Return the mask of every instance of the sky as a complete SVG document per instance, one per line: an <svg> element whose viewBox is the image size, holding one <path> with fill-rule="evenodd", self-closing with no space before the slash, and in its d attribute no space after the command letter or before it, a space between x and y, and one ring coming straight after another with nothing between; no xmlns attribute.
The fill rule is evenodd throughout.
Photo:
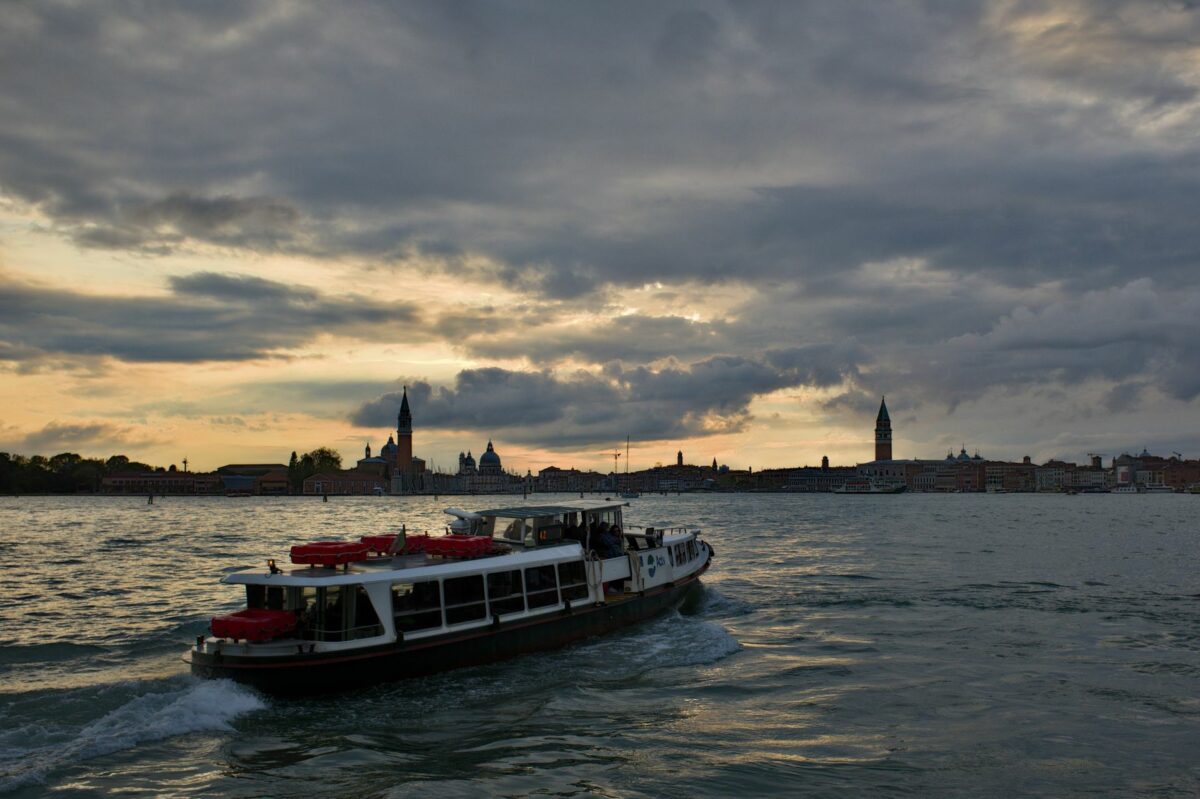
<svg viewBox="0 0 1200 799"><path fill-rule="evenodd" d="M443 470L493 440L508 469L610 468L629 436L634 470L675 459L754 469L870 460L879 397L888 396L897 457L941 457L961 446L990 458L1111 456L1125 450L1200 455L1200 3L1182 0L877 0L681 2L219 2L168 4L42 1L5 4L0 30L0 450L30 455L68 451L211 469L228 462L285 462L290 452L331 445L349 461L386 441L405 385L413 407L415 453Z"/></svg>

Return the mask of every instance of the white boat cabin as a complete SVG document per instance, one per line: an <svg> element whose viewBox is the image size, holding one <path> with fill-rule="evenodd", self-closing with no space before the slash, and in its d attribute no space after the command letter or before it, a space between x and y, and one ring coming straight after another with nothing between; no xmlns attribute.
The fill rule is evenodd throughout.
<svg viewBox="0 0 1200 799"><path fill-rule="evenodd" d="M411 641L498 624L502 625L592 604L623 601L698 572L707 562L708 548L695 529L629 527L623 522L623 504L609 500L500 508L470 513L453 508L446 511L457 518L450 530L492 538L492 554L466 559L419 554L371 557L348 564L345 568L297 567L270 571L248 570L228 574L222 582L245 585L248 609L296 611L300 625L285 637L255 643L212 637L202 643L205 650L260 655L346 650L403 640Z"/></svg>

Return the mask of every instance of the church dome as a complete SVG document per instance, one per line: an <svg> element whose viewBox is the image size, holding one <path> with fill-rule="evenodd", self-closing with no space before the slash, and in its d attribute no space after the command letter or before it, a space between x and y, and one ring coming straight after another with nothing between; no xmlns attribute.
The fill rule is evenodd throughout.
<svg viewBox="0 0 1200 799"><path fill-rule="evenodd" d="M381 456L385 457L390 454L393 458L398 449L393 437L389 436L387 443L381 448Z"/></svg>
<svg viewBox="0 0 1200 799"><path fill-rule="evenodd" d="M501 461L500 457L494 450L492 442L489 441L485 452L480 457L478 462L480 467L490 467L499 470L501 466Z"/></svg>

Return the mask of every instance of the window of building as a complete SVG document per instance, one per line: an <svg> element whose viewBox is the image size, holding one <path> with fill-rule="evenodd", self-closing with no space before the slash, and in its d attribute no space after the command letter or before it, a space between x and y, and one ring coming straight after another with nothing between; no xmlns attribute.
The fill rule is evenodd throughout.
<svg viewBox="0 0 1200 799"><path fill-rule="evenodd" d="M487 575L488 596L491 613L496 616L525 611L525 606L523 592L521 570L516 570L491 573Z"/></svg>
<svg viewBox="0 0 1200 799"><path fill-rule="evenodd" d="M398 583L392 585L392 604L396 631L405 632L440 627L442 623L441 600L439 583L435 580L412 583Z"/></svg>
<svg viewBox="0 0 1200 799"><path fill-rule="evenodd" d="M482 575L470 575L472 576L445 579L443 587L446 623L450 625L486 618L486 609L483 579Z"/></svg>
<svg viewBox="0 0 1200 799"><path fill-rule="evenodd" d="M585 567L582 561L573 561L558 564L558 576L563 600L571 601L588 598L589 594L589 589L586 578Z"/></svg>
<svg viewBox="0 0 1200 799"><path fill-rule="evenodd" d="M555 567L552 564L524 569L527 601L530 609L559 604Z"/></svg>

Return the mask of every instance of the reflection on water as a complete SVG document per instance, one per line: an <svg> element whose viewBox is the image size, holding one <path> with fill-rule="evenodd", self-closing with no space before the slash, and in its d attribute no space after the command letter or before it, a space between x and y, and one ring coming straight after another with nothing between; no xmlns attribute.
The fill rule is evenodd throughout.
<svg viewBox="0 0 1200 799"><path fill-rule="evenodd" d="M303 700L270 699L230 682L191 679L178 657L211 616L239 605L239 591L216 582L231 567L262 565L300 540L442 527L445 502L430 498L292 499L165 498L40 498L0 499L0 552L6 564L0 618L0 792L17 797L143 792L154 795L599 796L860 795L1197 795L1200 784L1200 583L1197 576L1196 498L1183 496L1086 497L905 495L881 497L715 495L641 498L627 512L636 523L698 522L718 552L703 595L680 612L572 648L337 696Z"/></svg>

